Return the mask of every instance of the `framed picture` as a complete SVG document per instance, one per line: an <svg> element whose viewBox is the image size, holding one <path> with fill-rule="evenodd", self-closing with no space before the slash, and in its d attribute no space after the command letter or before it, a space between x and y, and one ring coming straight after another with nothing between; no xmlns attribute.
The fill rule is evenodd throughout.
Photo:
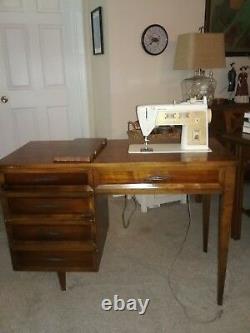
<svg viewBox="0 0 250 333"><path fill-rule="evenodd" d="M223 32L225 35L225 44L226 56L250 56L250 0L206 0L205 21L205 32Z"/></svg>
<svg viewBox="0 0 250 333"><path fill-rule="evenodd" d="M102 7L99 7L91 11L91 20L92 36L93 50L93 54L96 55L102 54L104 53L103 40L102 20Z"/></svg>

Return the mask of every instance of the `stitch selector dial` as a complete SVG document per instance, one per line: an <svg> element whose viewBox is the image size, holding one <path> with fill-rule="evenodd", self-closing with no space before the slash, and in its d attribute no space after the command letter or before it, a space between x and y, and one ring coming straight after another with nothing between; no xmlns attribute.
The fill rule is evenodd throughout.
<svg viewBox="0 0 250 333"><path fill-rule="evenodd" d="M166 48L168 44L168 34L164 27L161 27L163 26L157 24L153 24L153 25L148 26L144 31L141 39L142 45L144 49L148 54L153 55L158 55L162 53Z"/></svg>

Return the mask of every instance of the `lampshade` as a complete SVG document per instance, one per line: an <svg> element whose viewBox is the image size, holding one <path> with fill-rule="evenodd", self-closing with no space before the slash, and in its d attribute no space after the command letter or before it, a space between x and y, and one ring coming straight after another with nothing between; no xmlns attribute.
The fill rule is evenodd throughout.
<svg viewBox="0 0 250 333"><path fill-rule="evenodd" d="M175 56L174 69L186 70L191 69L195 70L195 75L182 81L182 91L183 99L186 100L193 98L201 99L206 95L209 107L213 102L216 85L216 81L213 77L213 73L209 72L209 76L205 76L205 69L212 69L225 67L225 53L224 34L220 33L187 33L178 36Z"/></svg>
<svg viewBox="0 0 250 333"><path fill-rule="evenodd" d="M178 36L175 57L174 68L186 70L187 69L207 69L220 68L225 67L225 54L224 33L187 33Z"/></svg>

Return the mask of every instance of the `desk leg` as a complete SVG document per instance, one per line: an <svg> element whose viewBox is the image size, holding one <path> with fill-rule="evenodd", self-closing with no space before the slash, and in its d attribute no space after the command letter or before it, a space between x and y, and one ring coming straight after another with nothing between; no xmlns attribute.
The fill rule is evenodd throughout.
<svg viewBox="0 0 250 333"><path fill-rule="evenodd" d="M241 236L241 230L242 214L243 198L244 176L244 167L243 148L241 144L236 144L236 149L235 153L239 163L237 168L236 177L235 192L234 201L234 205L232 221L232 228L231 237L236 240L239 240Z"/></svg>
<svg viewBox="0 0 250 333"><path fill-rule="evenodd" d="M219 214L219 221L218 244L218 274L217 297L217 301L218 305L222 305L223 301L223 297L224 289L226 274L227 263L228 251L230 235L231 224L232 214L234 195L235 173L235 167L230 167L225 170L224 187L223 192L220 197Z"/></svg>
<svg viewBox="0 0 250 333"><path fill-rule="evenodd" d="M207 252L208 246L209 226L210 210L211 196L212 195L204 195L202 196L203 214L203 251L206 252Z"/></svg>

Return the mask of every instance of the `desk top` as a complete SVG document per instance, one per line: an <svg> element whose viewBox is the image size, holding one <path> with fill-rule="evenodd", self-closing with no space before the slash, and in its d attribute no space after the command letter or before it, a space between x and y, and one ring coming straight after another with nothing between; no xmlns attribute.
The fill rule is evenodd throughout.
<svg viewBox="0 0 250 333"><path fill-rule="evenodd" d="M225 100L221 102L219 102L215 100L213 104L212 105L212 110L225 111L235 111L240 113L249 112L250 110L250 103L236 103L231 101Z"/></svg>
<svg viewBox="0 0 250 333"><path fill-rule="evenodd" d="M112 163L146 163L148 162L153 163L157 162L158 163L172 163L176 162L180 163L193 162L225 162L234 161L234 158L231 153L227 150L215 139L210 139L209 146L212 150L212 152L194 152L176 153L158 154L156 153L152 154L148 153L136 154L128 154L128 145L129 145L127 140L108 140L107 145L103 151L98 155L94 162L95 164Z"/></svg>
<svg viewBox="0 0 250 333"><path fill-rule="evenodd" d="M222 137L227 140L234 143L238 143L244 145L250 145L250 134L246 133L240 133L236 134L224 134Z"/></svg>
<svg viewBox="0 0 250 333"><path fill-rule="evenodd" d="M36 141L30 142L25 145L4 158L0 160L0 171L5 168L20 167L36 168L43 167L55 168L66 167L85 167L100 166L108 164L113 164L125 163L129 164L138 163L150 164L159 163L169 164L180 163L206 163L213 164L213 162L217 164L235 164L235 159L232 154L227 151L216 139L211 139L209 145L213 152L195 153L191 152L185 153L151 154L146 153L140 154L128 154L128 140L115 140L95 139L78 139L69 141ZM86 160L83 159L85 155Z"/></svg>
<svg viewBox="0 0 250 333"><path fill-rule="evenodd" d="M51 165L58 166L56 165L78 164L76 165L82 164L91 163L105 146L108 140L101 138L96 139L77 139L73 140L51 141L33 141L29 142L12 153L0 160L0 167L23 166L42 166Z"/></svg>

